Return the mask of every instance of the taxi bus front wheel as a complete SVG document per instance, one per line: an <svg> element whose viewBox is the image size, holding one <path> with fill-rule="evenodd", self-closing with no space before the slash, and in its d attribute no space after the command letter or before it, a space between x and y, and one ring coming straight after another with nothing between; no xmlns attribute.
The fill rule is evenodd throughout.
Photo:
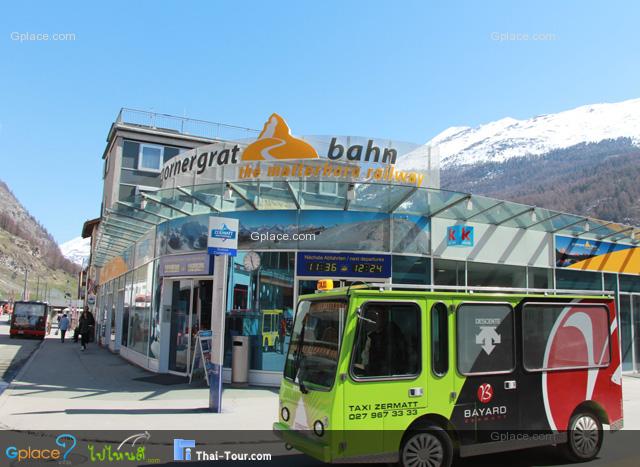
<svg viewBox="0 0 640 467"><path fill-rule="evenodd" d="M603 441L603 433L602 424L597 416L593 413L589 411L580 411L572 416L569 423L568 438L567 443L563 445L563 453L567 459L573 462L585 462L594 459L598 454L601 448Z"/></svg>
<svg viewBox="0 0 640 467"><path fill-rule="evenodd" d="M453 445L450 437L445 430L436 425L426 425L411 430L406 435L400 451L400 464L404 467L447 467L451 466L453 455Z"/></svg>

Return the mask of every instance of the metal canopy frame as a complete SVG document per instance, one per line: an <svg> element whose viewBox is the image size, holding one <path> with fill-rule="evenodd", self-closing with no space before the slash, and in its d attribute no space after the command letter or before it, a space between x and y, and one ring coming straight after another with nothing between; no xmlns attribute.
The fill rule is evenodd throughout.
<svg viewBox="0 0 640 467"><path fill-rule="evenodd" d="M505 201L501 201L497 203L496 203L491 206L484 209L465 218L464 221L466 222L470 220L486 213L505 204Z"/></svg>
<svg viewBox="0 0 640 467"><path fill-rule="evenodd" d="M126 203L122 201L117 201L118 204L131 209L158 217L165 220L170 220L173 218L151 211L144 209L146 208L138 207L130 203Z"/></svg>
<svg viewBox="0 0 640 467"><path fill-rule="evenodd" d="M539 225L556 218L563 215L563 213L558 212L548 217L541 220L539 220L523 228L528 229L529 229L535 226Z"/></svg>
<svg viewBox="0 0 640 467"><path fill-rule="evenodd" d="M141 195L145 200L149 200L152 202L176 211L188 216L191 216L193 213L182 209L175 206L173 206L166 202L158 199L151 195L146 193L142 193Z"/></svg>
<svg viewBox="0 0 640 467"><path fill-rule="evenodd" d="M338 181L318 180L319 183L339 184L338 194L329 200L321 190L315 193L302 191L303 179L286 179L269 184L269 189L261 190L261 184L251 181L227 181L198 186L174 187L158 190L152 193L140 193L125 200L118 201L110 208L105 209L100 227L95 255L96 264L101 265L135 243L152 228L163 222L181 217L210 213L223 213L230 210L260 210L261 205L267 207L285 203L285 209L321 209L329 201L333 204L327 209L376 211L391 214L414 215L457 222L472 222L480 224L503 226L508 223L508 227L526 230L534 228L538 231L554 235L560 234L591 238L595 240L626 241L634 245L640 244L640 232L633 226L506 201L460 192L423 187L348 180ZM528 213L535 213L538 218L530 221L518 219ZM227 192L238 198L227 204ZM465 202L469 202L467 210L455 208ZM505 211L497 215L497 211L504 207ZM247 206L241 204L241 199Z"/></svg>
<svg viewBox="0 0 640 467"><path fill-rule="evenodd" d="M574 236L579 237L587 233L594 234L592 233L597 232L597 231L615 224L615 222L607 222L606 224L600 225L594 229L585 230L582 232L575 234L574 235Z"/></svg>
<svg viewBox="0 0 640 467"><path fill-rule="evenodd" d="M607 238L614 237L625 233L634 229L634 227L628 227L620 231L610 233L606 235L600 236L599 235L598 240L603 240Z"/></svg>
<svg viewBox="0 0 640 467"><path fill-rule="evenodd" d="M246 203L255 210L259 210L255 203L244 195L234 183L230 182L226 182L226 187L231 190L236 194Z"/></svg>
<svg viewBox="0 0 640 467"><path fill-rule="evenodd" d="M388 213L393 213L401 206L411 198L418 190L418 186L414 186L409 192L404 195L389 208Z"/></svg>
<svg viewBox="0 0 640 467"><path fill-rule="evenodd" d="M193 199L197 202L207 207L216 212L221 212L221 209L220 209L209 203L196 196L194 193L190 192L184 188L182 187L176 187L176 189L180 192Z"/></svg>
<svg viewBox="0 0 640 467"><path fill-rule="evenodd" d="M494 225L499 226L503 224L519 217L523 215L531 212L535 212L535 208L534 207L530 207L518 213L500 221L500 222L495 223Z"/></svg>

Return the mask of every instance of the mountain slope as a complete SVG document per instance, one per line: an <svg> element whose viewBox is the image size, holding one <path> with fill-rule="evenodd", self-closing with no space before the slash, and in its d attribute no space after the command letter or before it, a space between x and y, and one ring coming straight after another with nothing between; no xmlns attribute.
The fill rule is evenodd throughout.
<svg viewBox="0 0 640 467"><path fill-rule="evenodd" d="M576 214L640 226L640 155L640 151L631 138L619 138L614 140L606 140L596 143L582 143L568 148L556 150L543 155L514 158L498 162L486 162L461 166L454 165L443 168L441 175L441 187L458 191L474 193Z"/></svg>
<svg viewBox="0 0 640 467"><path fill-rule="evenodd" d="M45 285L50 292L48 296L52 298L60 298L67 291L74 293L77 285L76 273L80 268L64 257L53 238L46 230L18 201L5 183L0 180L0 298L20 298L24 286L25 268L28 272L30 298L44 298Z"/></svg>
<svg viewBox="0 0 640 467"><path fill-rule="evenodd" d="M488 162L501 162L514 158L546 154L555 150L568 148L583 143L593 143L608 139L629 138L634 145L640 145L640 99L631 99L623 102L587 105L554 114L541 115L525 120L506 118L476 127L454 127L447 129L429 141L428 145L438 147L440 155L442 167L464 166Z"/></svg>

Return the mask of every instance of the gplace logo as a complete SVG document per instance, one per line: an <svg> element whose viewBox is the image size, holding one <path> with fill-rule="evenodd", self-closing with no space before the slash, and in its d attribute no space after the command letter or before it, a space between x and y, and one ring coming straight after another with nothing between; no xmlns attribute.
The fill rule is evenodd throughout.
<svg viewBox="0 0 640 467"><path fill-rule="evenodd" d="M55 442L62 449L36 448L29 446L25 448L19 448L16 446L10 446L5 449L5 454L8 459L20 461L37 460L66 460L70 453L75 447L77 445L77 441L76 437L70 434L62 434L57 436Z"/></svg>

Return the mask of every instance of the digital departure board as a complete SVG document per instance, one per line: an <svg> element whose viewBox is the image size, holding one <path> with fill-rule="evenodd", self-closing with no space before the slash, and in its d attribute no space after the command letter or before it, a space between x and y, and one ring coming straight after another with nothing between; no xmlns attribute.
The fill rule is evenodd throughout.
<svg viewBox="0 0 640 467"><path fill-rule="evenodd" d="M391 259L390 255L361 254L353 253L335 253L313 252L299 252L297 258L297 275L303 276L343 277L350 278L387 278L391 276Z"/></svg>

